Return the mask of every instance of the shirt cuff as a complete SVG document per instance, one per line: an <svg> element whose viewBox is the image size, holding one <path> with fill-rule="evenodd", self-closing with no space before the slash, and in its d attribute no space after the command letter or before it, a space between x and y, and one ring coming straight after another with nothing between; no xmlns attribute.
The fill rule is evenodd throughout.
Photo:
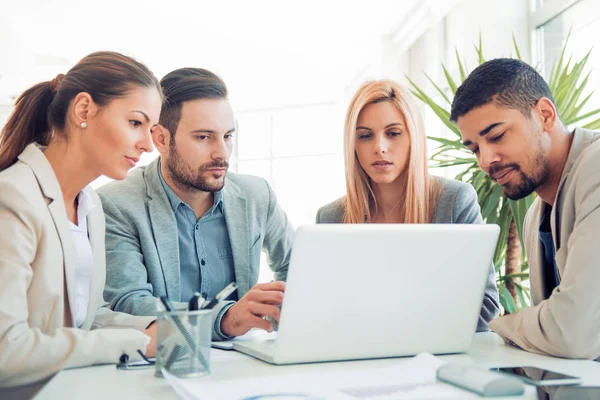
<svg viewBox="0 0 600 400"><path fill-rule="evenodd" d="M235 303L233 301L228 304L224 305L219 312L215 320L214 329L215 332L220 340L230 340L234 338L234 336L230 336L221 331L221 321L224 315Z"/></svg>
<svg viewBox="0 0 600 400"><path fill-rule="evenodd" d="M144 342L142 349L140 349L145 355L146 353L147 347L151 342L151 337L143 333L144 339L145 344Z"/></svg>

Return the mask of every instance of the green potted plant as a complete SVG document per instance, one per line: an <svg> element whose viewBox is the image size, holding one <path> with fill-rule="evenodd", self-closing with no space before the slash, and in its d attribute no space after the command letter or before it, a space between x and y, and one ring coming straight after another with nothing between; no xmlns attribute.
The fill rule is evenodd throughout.
<svg viewBox="0 0 600 400"><path fill-rule="evenodd" d="M450 139L429 136L429 139L439 143L430 159L432 168L441 168L460 165L463 169L455 178L472 184L476 190L484 222L497 224L502 227L494 259L501 304L507 313L513 313L529 304L529 288L521 283L529 278L528 266L522 243L522 230L525 213L534 200L535 194L516 201L508 199L500 186L495 184L478 166L475 156L463 146L459 131L455 125L449 121L450 114L448 110L458 86L465 80L468 74L467 66L456 51L459 79L455 80L443 63L442 68L446 80L444 89L438 85L426 74L427 79L431 82L443 100L440 104L407 77L417 98L424 102L441 120L452 134ZM588 93L586 89L590 72L584 73L590 52L579 61L573 61L571 57L565 62L567 39L558 61L553 67L549 82L561 119L566 126L571 127L583 121L587 121L583 128L600 129L600 108L586 112L582 111L594 92ZM481 38L475 48L478 64L485 62ZM513 43L517 59L521 60L520 52L513 35Z"/></svg>

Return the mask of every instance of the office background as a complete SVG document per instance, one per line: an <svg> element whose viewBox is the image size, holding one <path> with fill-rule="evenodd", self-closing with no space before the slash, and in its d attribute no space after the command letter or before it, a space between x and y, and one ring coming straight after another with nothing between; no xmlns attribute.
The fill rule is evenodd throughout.
<svg viewBox="0 0 600 400"><path fill-rule="evenodd" d="M115 50L134 56L148 65L159 78L174 69L184 66L196 66L210 69L222 76L228 86L238 128L231 170L265 177L271 183L294 226L313 222L318 207L344 194L342 143L344 113L350 97L364 79L386 77L406 82L406 75L431 94L436 92L425 73L442 86L445 80L440 64L447 64L451 74L457 75L456 50L472 69L477 63L474 46L481 38L485 58L514 55L513 34L524 60L538 66L547 78L571 30L568 51L579 59L591 49L600 32L600 0L388 0L333 2L311 0L300 2L282 1L126 1L108 0L98 3L63 0L51 3L39 0L10 0L0 3L0 127L7 120L17 95L33 84L65 72L84 55L97 50ZM446 137L446 129L429 108L423 107L428 135ZM600 49L590 55L589 66L600 68ZM593 70L589 79L589 88L599 88L598 70ZM458 171L449 168L431 170L435 174L452 177ZM270 271L263 265L260 281L271 280ZM591 99L590 109L600 107L600 96ZM145 155L141 164L147 163L158 154ZM101 177L93 185L98 186L107 181Z"/></svg>

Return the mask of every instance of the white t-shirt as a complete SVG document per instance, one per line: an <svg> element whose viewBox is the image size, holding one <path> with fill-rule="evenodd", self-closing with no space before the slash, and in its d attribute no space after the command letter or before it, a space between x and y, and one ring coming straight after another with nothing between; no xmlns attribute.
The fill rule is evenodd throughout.
<svg viewBox="0 0 600 400"><path fill-rule="evenodd" d="M75 271L75 319L76 327L81 327L86 318L90 295L90 287L92 276L94 261L87 226L87 217L91 211L95 206L90 187L86 187L78 194L78 205L77 212L78 226L69 221L69 225L74 244L77 251L77 263Z"/></svg>

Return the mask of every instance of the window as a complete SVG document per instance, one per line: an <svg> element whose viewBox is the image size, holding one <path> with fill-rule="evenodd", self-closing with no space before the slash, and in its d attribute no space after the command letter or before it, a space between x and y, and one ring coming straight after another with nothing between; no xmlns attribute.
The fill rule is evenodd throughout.
<svg viewBox="0 0 600 400"><path fill-rule="evenodd" d="M314 223L318 208L342 196L345 192L345 186L343 152L343 117L336 102L327 102L314 104L259 110L237 112L236 148L231 164L238 173L249 174L263 177L270 183L278 198L278 202L295 228L301 225ZM272 274L263 255L259 278L261 282L272 280Z"/></svg>
<svg viewBox="0 0 600 400"><path fill-rule="evenodd" d="M543 76L548 80L554 65L558 60L566 40L570 33L566 55L573 56L573 60L580 60L591 50L587 66L592 72L589 77L588 87L590 90L600 87L600 76L597 69L600 65L600 50L596 48L597 38L600 34L600 11L597 0L581 0L577 1L555 0L546 0L543 6L536 11L537 15L545 16L548 21L536 21L542 24L537 27L537 38L538 56L541 63ZM586 106L589 110L600 108L600 96L594 94ZM548 9L555 13L549 13Z"/></svg>

